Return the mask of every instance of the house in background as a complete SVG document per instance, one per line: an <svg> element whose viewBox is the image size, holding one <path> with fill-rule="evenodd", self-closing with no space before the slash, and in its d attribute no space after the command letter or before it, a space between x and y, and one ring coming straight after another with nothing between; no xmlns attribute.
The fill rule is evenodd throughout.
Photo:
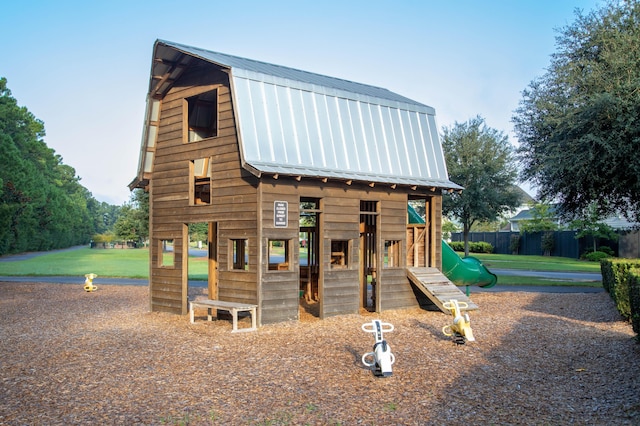
<svg viewBox="0 0 640 426"><path fill-rule="evenodd" d="M318 304L320 318L334 315L417 306L416 294L407 276L407 267L441 268L441 216L442 192L463 189L449 181L433 108L381 88L160 40L154 44L149 89L138 173L129 188L142 188L150 193L150 310L186 314L188 297L188 224L208 223L208 298L258 305L258 324L298 319L301 290ZM408 202L424 204L425 224L407 223Z"/></svg>
<svg viewBox="0 0 640 426"><path fill-rule="evenodd" d="M529 203L527 207L523 207L518 209L517 213L512 217L508 219L510 227L509 231L516 232L521 232L520 223L526 221L533 220L534 218L532 210L530 207L533 204ZM562 221L557 217L556 212L556 207L552 205L549 208L549 215L553 217L553 222L560 227L563 225Z"/></svg>
<svg viewBox="0 0 640 426"><path fill-rule="evenodd" d="M630 222L619 214L615 216L611 216L604 220L599 221L618 231L629 231L638 227L639 224ZM520 224L521 222L534 219L531 208L525 208L521 210L514 216L509 219L509 222L511 226L511 231L518 232L520 231ZM557 214L557 209L556 205L551 205L549 208L549 214L553 219L553 221L557 224L559 228L570 228L570 225L562 220Z"/></svg>
<svg viewBox="0 0 640 426"><path fill-rule="evenodd" d="M601 222L609 226L618 233L618 241L604 241L606 245L616 246L618 251L617 256L625 258L636 258L640 257L640 232L638 232L640 224L629 221L621 215L611 216ZM520 224L524 221L533 219L533 215L530 209L524 209L509 219L510 227L512 232L521 232ZM554 218L554 222L558 225L559 229L565 228L568 231L576 233L576 229L571 229L570 225L563 221L557 216L556 212L557 206L551 205L549 211Z"/></svg>

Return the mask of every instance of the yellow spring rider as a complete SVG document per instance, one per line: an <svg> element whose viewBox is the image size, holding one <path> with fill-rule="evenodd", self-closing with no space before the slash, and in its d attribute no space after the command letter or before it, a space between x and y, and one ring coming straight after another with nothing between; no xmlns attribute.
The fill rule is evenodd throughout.
<svg viewBox="0 0 640 426"><path fill-rule="evenodd" d="M93 283L93 278L94 280L97 276L97 275L93 273L89 273L91 274L85 274L85 278L86 278L85 282L84 289L87 292L92 292L98 289L97 288Z"/></svg>
<svg viewBox="0 0 640 426"><path fill-rule="evenodd" d="M470 324L470 320L467 313L462 314L461 309L467 308L468 304L465 302L460 302L455 299L443 303L444 308L449 310L453 317L453 323L442 328L443 333L447 336L451 336L456 344L463 344L467 341L473 342L475 339Z"/></svg>

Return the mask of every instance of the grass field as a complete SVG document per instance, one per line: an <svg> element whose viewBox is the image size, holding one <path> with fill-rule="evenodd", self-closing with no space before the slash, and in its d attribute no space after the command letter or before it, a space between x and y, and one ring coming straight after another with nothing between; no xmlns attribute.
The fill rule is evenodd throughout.
<svg viewBox="0 0 640 426"><path fill-rule="evenodd" d="M88 273L96 273L99 277L149 278L149 249L112 249L104 250L85 247L76 250L47 253L28 260L4 261L0 262L0 275L29 276L83 276ZM500 255L492 254L473 254L490 269L509 269L513 270L600 273L599 263L557 257ZM498 273L498 285L561 285L602 286L600 281L585 282L520 276L502 275ZM189 256L189 278L193 280L207 280L207 264L206 257Z"/></svg>
<svg viewBox="0 0 640 426"><path fill-rule="evenodd" d="M475 254L469 254L479 259L489 268L504 269L512 269L538 271L577 272L600 273L600 263L560 257L520 255L482 254ZM462 255L462 253L457 254Z"/></svg>

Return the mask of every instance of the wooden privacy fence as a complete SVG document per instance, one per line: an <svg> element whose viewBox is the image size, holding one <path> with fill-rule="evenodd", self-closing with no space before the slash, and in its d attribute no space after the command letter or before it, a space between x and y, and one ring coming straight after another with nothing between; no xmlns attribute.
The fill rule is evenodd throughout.
<svg viewBox="0 0 640 426"><path fill-rule="evenodd" d="M517 254L524 255L543 255L542 242L543 232L526 233L512 232L471 232L469 235L469 242L486 242L491 244L494 248L494 253L501 254L513 254L511 247L511 240L512 236L519 237L519 245ZM577 231L554 231L554 245L551 255L556 256L572 258L577 258L589 249L593 247L593 241L591 237L575 238ZM607 246L614 250L618 254L619 241L599 239L598 246ZM464 241L463 234L460 232L451 234L451 241ZM631 253L627 254L620 254L626 257L638 257L638 254ZM626 235L621 235L622 241L625 241Z"/></svg>

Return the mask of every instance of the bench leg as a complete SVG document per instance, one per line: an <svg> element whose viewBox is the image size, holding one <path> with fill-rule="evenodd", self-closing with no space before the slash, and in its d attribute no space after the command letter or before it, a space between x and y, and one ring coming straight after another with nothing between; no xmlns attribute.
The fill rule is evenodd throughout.
<svg viewBox="0 0 640 426"><path fill-rule="evenodd" d="M250 312L251 314L252 325L252 329L255 330L257 329L257 325L256 310L254 307Z"/></svg>
<svg viewBox="0 0 640 426"><path fill-rule="evenodd" d="M234 332L238 331L237 325L238 323L238 311L235 309L231 309L230 311L232 315L233 326L232 327L232 332Z"/></svg>
<svg viewBox="0 0 640 426"><path fill-rule="evenodd" d="M192 304L190 302L190 311L189 309L190 315L190 323L193 324L195 323L194 318L194 308Z"/></svg>

